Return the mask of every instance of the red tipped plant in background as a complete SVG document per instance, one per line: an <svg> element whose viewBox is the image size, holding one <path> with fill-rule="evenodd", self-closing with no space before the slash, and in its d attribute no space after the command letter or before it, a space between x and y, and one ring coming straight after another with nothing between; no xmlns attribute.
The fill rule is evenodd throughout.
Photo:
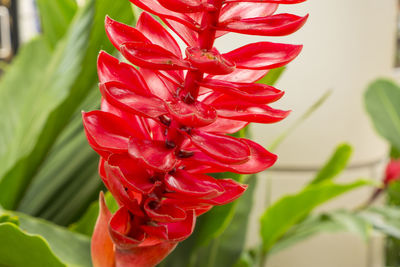
<svg viewBox="0 0 400 267"><path fill-rule="evenodd" d="M227 135L237 132L251 122L274 123L285 118L289 112L275 109L267 105L282 97L283 92L273 87L254 82L265 76L269 69L284 66L296 57L301 51L301 46L266 42L253 43L223 54L214 47L215 39L229 32L268 36L280 36L293 33L303 25L307 18L288 14L274 14L279 4L295 4L305 0L222 1L174 0L130 0L137 6L160 17L187 45L184 56L171 34L148 13L142 13L135 29L106 17L106 31L110 40L126 59L139 68L123 62L104 52L99 53L98 69L102 99L101 111L94 111L82 114L89 145L101 156L99 170L103 182L118 202L120 209L112 216L100 197L101 210L92 241L92 255L94 266L155 266L193 231L197 217L206 212L215 205L224 205L240 197L247 187L229 179L216 179L205 174L228 171L242 174L259 173L274 164L277 157L252 141Z"/></svg>

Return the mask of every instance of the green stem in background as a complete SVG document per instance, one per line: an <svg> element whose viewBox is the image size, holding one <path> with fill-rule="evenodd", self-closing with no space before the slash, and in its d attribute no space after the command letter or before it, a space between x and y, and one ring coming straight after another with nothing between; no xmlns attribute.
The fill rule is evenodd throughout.
<svg viewBox="0 0 400 267"><path fill-rule="evenodd" d="M326 92L313 104L306 110L306 112L301 115L290 127L279 136L277 137L273 143L269 146L268 150L272 152L274 152L281 143L299 126L306 120L317 110L321 107L323 103L325 103L328 98L332 93L331 89Z"/></svg>

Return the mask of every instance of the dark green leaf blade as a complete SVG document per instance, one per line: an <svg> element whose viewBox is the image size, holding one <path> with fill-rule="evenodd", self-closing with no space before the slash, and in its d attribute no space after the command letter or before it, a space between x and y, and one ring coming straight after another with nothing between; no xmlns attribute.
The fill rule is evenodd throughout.
<svg viewBox="0 0 400 267"><path fill-rule="evenodd" d="M32 125L25 123L12 121L5 123L6 127L13 124L16 129L7 130L3 131L12 133L2 140L8 146L11 141L22 147L21 152L17 149L9 149L13 152L0 153L0 159L6 158L7 162L2 162L0 177L0 203L7 208L15 208L34 177L44 159L60 133L69 121L74 113L93 87L97 82L96 61L99 48L111 49L112 45L108 40L104 31L104 18L107 13L112 16L118 14L122 21L128 23L133 20L132 10L129 2L119 1L110 6L108 0L88 0L85 8L77 16L72 23L63 43L57 45L56 52L47 69L50 73L42 72L39 76L46 80L44 84L42 80L35 83L43 92L37 93L32 96L31 104L23 106L28 107L36 105L47 108L40 108L35 116L30 110L28 115L18 119L25 122L30 121ZM19 145L22 141L15 137L14 130L23 133L24 146ZM54 92L56 99L44 97L55 88ZM20 129L20 124L25 124L29 129ZM10 109L1 113L9 117ZM31 91L29 86L23 90ZM24 70L19 70L18 73L24 73ZM11 91L15 86L9 86ZM67 74L71 70L71 77ZM63 84L63 80L69 83ZM0 84L0 93L2 87ZM16 102L20 100L12 100Z"/></svg>
<svg viewBox="0 0 400 267"><path fill-rule="evenodd" d="M1 134L5 147L4 153L0 153L1 164L0 177L0 203L6 208L13 208L29 184L31 179L29 173L42 161L34 151L38 146L42 148L37 142L43 136L49 137L51 130L45 131L45 125L48 117L68 96L70 88L79 74L81 64L84 57L89 35L88 29L93 18L93 10L89 1L87 6L77 15L65 40L59 44L47 66L36 73L32 83L24 88L20 88L20 81L25 69L34 67L30 60L36 61L35 57L40 57L40 54L23 54L26 65L16 65L19 69L14 70L17 75L13 77L7 76L0 85L0 93L10 97L12 103L23 102L23 106L18 105L0 110L1 117L6 118ZM13 91L23 89L24 93L22 100L13 96ZM14 134L6 136L2 133L8 131ZM16 114L15 118L9 115ZM3 177L5 171L9 172Z"/></svg>

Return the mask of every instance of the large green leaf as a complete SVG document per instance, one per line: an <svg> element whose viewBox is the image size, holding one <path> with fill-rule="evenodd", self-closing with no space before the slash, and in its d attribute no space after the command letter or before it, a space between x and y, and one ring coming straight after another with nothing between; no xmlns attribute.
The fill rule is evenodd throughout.
<svg viewBox="0 0 400 267"><path fill-rule="evenodd" d="M268 208L263 215L261 219L261 238L262 236L264 250L267 251L294 225L300 221L316 207L333 198L365 185L371 185L370 181L361 180L348 184L335 184L330 181L324 182L319 184L311 185L307 187L299 193L283 197Z"/></svg>
<svg viewBox="0 0 400 267"><path fill-rule="evenodd" d="M364 99L366 108L378 133L385 138L398 150L400 150L400 105L399 107L400 99L400 87L393 82L388 80L377 80L369 86L365 94Z"/></svg>
<svg viewBox="0 0 400 267"><path fill-rule="evenodd" d="M352 153L352 147L347 144L343 144L338 146L332 156L320 170L312 181L311 184L315 184L328 180L330 180L342 172L346 167L348 163Z"/></svg>
<svg viewBox="0 0 400 267"><path fill-rule="evenodd" d="M105 34L103 23L105 15L118 16L123 22L128 23L133 19L129 1L119 1L111 4L106 0L89 0L85 8L77 14L62 42L58 43L55 53L47 66L38 67L36 63L36 54L26 55L22 61L27 64L20 64L14 71L14 76L9 77L0 84L0 96L5 95L2 99L10 99L9 106L0 108L0 115L7 120L2 120L2 124L0 156L0 203L7 208L15 208L34 177L44 159L60 133L69 121L74 113L93 87L97 83L96 64L97 55L100 48L111 49L111 45ZM21 75L30 75L36 78L26 86L21 86ZM17 99L15 95L16 87L23 91ZM27 74L25 69L38 71L33 74ZM32 64L37 66L31 67ZM6 76L10 76L7 72Z"/></svg>
<svg viewBox="0 0 400 267"><path fill-rule="evenodd" d="M34 218L20 213L0 210L0 217L6 215L10 215L14 218L17 216L20 230L15 227L12 231L13 235L9 235L9 242L5 241L6 233L0 233L1 238L0 253L5 252L9 249L16 251L21 260L29 260L25 264L7 265L0 260L0 266L6 265L15 267L32 266L59 266L61 265L40 264L43 263L40 259L37 261L39 265L29 265L36 264L35 256L30 257L30 253L37 254L43 258L48 257L48 252L50 247L53 257L57 257L58 261L64 263L68 266L80 267L87 267L91 266L90 249L90 238L67 230L66 228L58 226L43 220ZM30 244L34 242L33 246L28 248L24 246ZM15 242L19 242L15 246L11 245ZM35 235L32 242L31 235ZM18 232L24 233L22 235Z"/></svg>
<svg viewBox="0 0 400 267"><path fill-rule="evenodd" d="M51 134L42 132L49 114L68 97L68 91L73 84L79 73L89 37L88 29L93 18L93 9L90 2L77 16L65 40L58 45L48 64L39 69L34 63L41 57L40 52L34 53L21 53L12 70L7 73L0 85L0 94L9 98L11 104L1 107L0 113L3 118L1 136L3 145L0 155L0 175L2 179L0 185L0 203L7 208L13 207L29 183L30 177L25 175L32 163L40 164L40 159L33 156L27 160L26 156L34 149L41 134ZM21 77L26 70L30 71L35 68L31 84L21 88ZM22 91L23 93L16 97L15 91ZM6 177L3 176L5 171L9 171ZM9 132L8 136L2 132ZM2 102L6 102L2 96ZM14 166L18 167L10 170Z"/></svg>
<svg viewBox="0 0 400 267"><path fill-rule="evenodd" d="M8 266L23 267L21 266L40 267L44 266L53 267L61 267L65 266L53 253L50 249L46 241L41 236L26 234L15 225L10 223L0 223L0 234L1 238L0 251L0 266Z"/></svg>
<svg viewBox="0 0 400 267"><path fill-rule="evenodd" d="M101 187L101 180L97 174L98 164L98 156L87 144L87 140L84 132L80 114L79 112L64 130L46 159L20 203L18 210L32 215L50 220L62 225L68 225L72 222L76 221L93 201L98 198L98 193ZM81 107L80 110L87 110L96 109L98 105L99 93L95 89Z"/></svg>
<svg viewBox="0 0 400 267"><path fill-rule="evenodd" d="M44 35L51 47L55 47L58 41L63 37L67 30L69 25L73 18L77 10L77 5L75 0L38 0L37 3L40 15L41 20L41 24Z"/></svg>

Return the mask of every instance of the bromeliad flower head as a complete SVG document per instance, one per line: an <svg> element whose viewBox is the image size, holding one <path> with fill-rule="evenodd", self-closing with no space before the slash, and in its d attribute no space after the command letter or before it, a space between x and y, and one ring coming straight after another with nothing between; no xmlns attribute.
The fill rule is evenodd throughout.
<svg viewBox="0 0 400 267"><path fill-rule="evenodd" d="M124 266L154 266L173 250L178 243L188 237L194 229L196 218L216 205L223 205L237 199L247 187L231 179L216 179L206 174L220 172L231 172L243 174L258 173L273 165L276 160L275 156L253 141L228 135L237 132L252 122L273 123L284 119L290 112L275 109L267 105L282 97L283 92L273 87L255 82L266 75L270 69L286 65L300 53L302 46L264 42L249 44L227 53L220 53L214 45L215 39L230 32L267 36L281 36L293 33L303 25L307 18L288 14L274 14L279 4L295 4L306 0L130 0L137 6L157 16L188 45L183 55L176 41L170 33L148 13L143 12L135 28L122 24L107 17L105 24L106 32L111 42L132 65L121 61L105 52L101 52L98 59L98 70L102 100L101 110L83 113L83 120L87 137L91 146L100 156L99 172L103 182L116 199L121 208L112 216L101 198L101 210L92 241L92 256L95 267Z"/></svg>

